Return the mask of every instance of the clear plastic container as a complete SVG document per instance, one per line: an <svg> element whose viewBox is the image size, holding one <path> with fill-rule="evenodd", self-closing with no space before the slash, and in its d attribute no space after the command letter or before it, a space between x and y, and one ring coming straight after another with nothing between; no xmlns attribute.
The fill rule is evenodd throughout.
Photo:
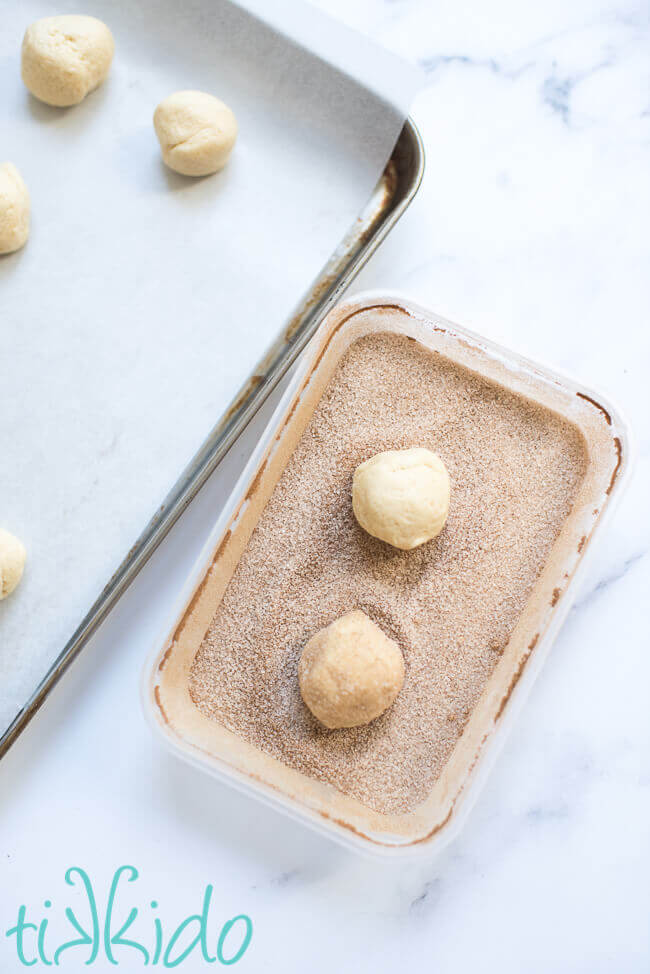
<svg viewBox="0 0 650 974"><path fill-rule="evenodd" d="M391 294L364 293L333 308L306 349L291 382L211 533L197 562L144 669L142 687L143 708L151 726L172 752L199 768L279 809L354 849L379 856L405 856L437 851L459 831L530 689L571 606L594 541L619 498L630 471L629 433L619 413L603 396ZM553 409L580 429L587 444L587 469L574 503L508 643L443 770L426 800L406 815L381 815L324 784L297 772L201 714L190 700L188 685L190 665L249 538L279 478L342 355L357 338L374 331L391 331L407 335L512 391Z"/></svg>

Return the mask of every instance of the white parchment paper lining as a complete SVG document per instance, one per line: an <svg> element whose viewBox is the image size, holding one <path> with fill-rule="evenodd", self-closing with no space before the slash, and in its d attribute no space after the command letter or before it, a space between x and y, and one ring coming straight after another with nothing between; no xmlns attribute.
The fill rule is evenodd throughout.
<svg viewBox="0 0 650 974"><path fill-rule="evenodd" d="M147 5L117 0L88 0L83 11L106 20L115 35L116 53L109 81L76 108L52 109L28 96L19 74L20 43L27 23L53 12L50 3L28 1L4 6L0 45L0 157L18 165L32 194L32 235L24 251L0 260L0 524L23 538L29 552L22 586L0 605L0 733L21 708L181 472L343 236L372 191L399 132L418 81L416 72L308 6L287 0L247 0L246 6L265 20L223 0L148 0ZM231 163L221 174L198 181L177 176L162 167L151 120L156 103L172 91L196 87L221 96L237 113L241 132ZM78 3L61 0L56 13L78 12Z"/></svg>

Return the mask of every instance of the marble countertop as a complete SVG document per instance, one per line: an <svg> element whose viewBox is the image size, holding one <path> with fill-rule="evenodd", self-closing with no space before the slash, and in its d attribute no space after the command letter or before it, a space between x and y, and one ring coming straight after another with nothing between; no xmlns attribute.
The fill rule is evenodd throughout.
<svg viewBox="0 0 650 974"><path fill-rule="evenodd" d="M140 712L138 683L143 660L162 628L168 606L198 554L206 532L269 411L270 405L198 497L0 767L0 968L22 970L5 932L15 923L19 904L64 931L63 909L70 904L85 916L79 888L64 885L66 868L84 867L102 904L116 868L131 863L140 873L121 902L122 914L137 905L140 936L151 944L152 900L167 932L200 908L206 884L214 886L210 930L243 912L254 921L252 945L236 968L247 971L468 972L478 969L510 974L645 972L650 964L650 662L647 614L650 549L649 303L647 287L650 148L648 90L650 27L643 5L631 0L532 3L404 0L320 0L320 6L422 66L427 81L412 110L426 145L428 171L413 206L353 287L398 289L439 313L608 393L631 422L637 449L636 475L596 551L574 608L463 833L440 857L401 864L366 861L179 763L154 742ZM138 970L143 958L124 946L115 950L125 970ZM180 970L204 971L207 963L192 955ZM61 969L81 970L83 960L62 956ZM100 954L92 969L114 969Z"/></svg>

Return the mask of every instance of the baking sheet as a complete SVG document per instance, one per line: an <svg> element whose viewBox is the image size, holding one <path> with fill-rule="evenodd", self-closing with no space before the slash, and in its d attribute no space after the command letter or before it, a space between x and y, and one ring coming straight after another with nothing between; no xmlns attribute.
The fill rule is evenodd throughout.
<svg viewBox="0 0 650 974"><path fill-rule="evenodd" d="M335 68L223 0L178 4L157 0L144 7L98 0L83 9L106 20L116 36L116 56L109 82L79 106L61 112L28 97L19 78L19 43L26 24L53 11L41 2L6 8L0 45L2 154L19 166L32 193L33 234L25 251L0 260L0 523L24 539L30 557L22 586L0 606L0 732L13 718L266 347L272 341L369 196L401 127L417 75L364 42L356 70L349 33L306 7L296 22L300 41L309 42L310 25L319 55L334 51ZM240 138L231 165L218 177L192 182L167 171L160 162L150 116L158 100L180 87L206 88L230 102L240 120ZM264 18L277 28L298 6L266 3ZM63 2L56 13L76 9ZM363 83L340 71L354 70Z"/></svg>

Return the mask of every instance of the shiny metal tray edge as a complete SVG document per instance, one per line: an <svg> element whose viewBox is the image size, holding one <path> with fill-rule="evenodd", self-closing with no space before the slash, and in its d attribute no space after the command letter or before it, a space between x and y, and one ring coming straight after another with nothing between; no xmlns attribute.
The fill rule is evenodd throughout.
<svg viewBox="0 0 650 974"><path fill-rule="evenodd" d="M382 176L369 201L290 318L174 485L161 505L74 632L32 695L0 738L0 759L4 756L77 656L243 431L311 338L320 323L402 215L418 191L424 171L424 148L417 128L409 116L406 121Z"/></svg>

